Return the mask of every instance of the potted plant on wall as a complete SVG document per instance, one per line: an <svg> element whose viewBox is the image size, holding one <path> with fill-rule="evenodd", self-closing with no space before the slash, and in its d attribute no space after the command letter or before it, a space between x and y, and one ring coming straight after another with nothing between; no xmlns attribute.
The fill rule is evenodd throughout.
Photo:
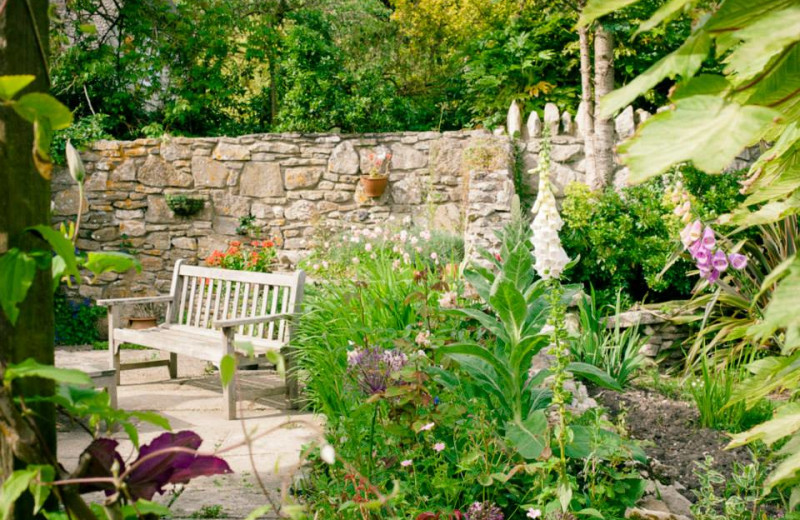
<svg viewBox="0 0 800 520"><path fill-rule="evenodd" d="M388 183L388 168L391 157L391 153L382 152L378 154L372 153L368 154L368 160L370 164L369 170L366 175L362 175L360 180L366 196L373 198L380 197L384 192Z"/></svg>

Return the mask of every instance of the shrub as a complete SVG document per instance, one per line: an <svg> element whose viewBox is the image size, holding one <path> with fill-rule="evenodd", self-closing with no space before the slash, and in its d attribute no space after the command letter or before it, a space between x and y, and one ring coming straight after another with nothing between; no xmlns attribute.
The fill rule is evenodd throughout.
<svg viewBox="0 0 800 520"><path fill-rule="evenodd" d="M713 219L737 206L742 197L738 192L738 182L742 177L741 172L718 175L708 175L687 166L670 176L618 191L610 188L602 192L592 192L585 184L573 183L567 187L562 213L565 224L562 233L563 244L571 258L580 255L581 261L567 274L571 282L590 284L597 290L598 305L614 305L617 290L622 290L624 308L636 301L649 300L659 302L675 299L687 299L690 295L695 280L686 275L692 267L688 261L676 257L682 249L678 240L679 230L684 226L673 212L674 204L667 199L665 186L680 180L693 198L693 208L703 220Z"/></svg>
<svg viewBox="0 0 800 520"><path fill-rule="evenodd" d="M79 301L68 299L64 293L60 291L55 294L54 303L55 333L55 345L80 345L91 344L99 339L99 333L97 323L99 319L105 316L107 312L106 308L93 305L89 297Z"/></svg>

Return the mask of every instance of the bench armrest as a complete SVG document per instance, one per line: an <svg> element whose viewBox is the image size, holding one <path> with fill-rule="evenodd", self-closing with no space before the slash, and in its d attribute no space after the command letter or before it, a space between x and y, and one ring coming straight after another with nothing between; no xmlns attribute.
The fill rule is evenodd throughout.
<svg viewBox="0 0 800 520"><path fill-rule="evenodd" d="M97 300L97 305L102 306L108 306L126 304L164 303L168 303L173 301L173 296L169 295L160 295L162 296L143 297L129 298L107 299Z"/></svg>
<svg viewBox="0 0 800 520"><path fill-rule="evenodd" d="M214 320L213 326L217 328L229 328L246 325L265 323L287 319L289 319L293 316L290 314L279 314L275 315L268 315L252 317L223 320Z"/></svg>

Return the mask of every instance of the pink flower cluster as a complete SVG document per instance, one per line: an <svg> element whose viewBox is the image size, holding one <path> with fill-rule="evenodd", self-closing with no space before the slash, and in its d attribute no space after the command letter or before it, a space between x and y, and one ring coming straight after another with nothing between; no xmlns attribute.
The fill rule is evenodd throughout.
<svg viewBox="0 0 800 520"><path fill-rule="evenodd" d="M747 266L747 257L741 254L735 253L727 254L722 248L718 247L714 231L709 225L704 227L700 219L686 225L681 232L681 240L685 248L689 251L699 270L701 277L712 283L716 282L722 273L726 271L729 266L734 269L741 270Z"/></svg>

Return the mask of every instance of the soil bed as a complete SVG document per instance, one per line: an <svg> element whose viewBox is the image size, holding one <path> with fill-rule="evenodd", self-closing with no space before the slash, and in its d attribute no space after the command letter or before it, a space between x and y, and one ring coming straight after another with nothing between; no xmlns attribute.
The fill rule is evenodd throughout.
<svg viewBox="0 0 800 520"><path fill-rule="evenodd" d="M606 409L615 421L621 420L632 438L639 441L650 459L650 476L665 484L679 483L688 489L682 493L693 502L696 498L691 491L699 488L699 482L694 472L697 468L696 462L703 462L707 454L714 458L714 469L728 477L732 474L734 461L744 465L753 461L747 448L724 450L729 438L720 431L698 427L699 415L696 409L689 403L673 400L656 392L639 389L631 389L621 394L592 387L590 394Z"/></svg>

